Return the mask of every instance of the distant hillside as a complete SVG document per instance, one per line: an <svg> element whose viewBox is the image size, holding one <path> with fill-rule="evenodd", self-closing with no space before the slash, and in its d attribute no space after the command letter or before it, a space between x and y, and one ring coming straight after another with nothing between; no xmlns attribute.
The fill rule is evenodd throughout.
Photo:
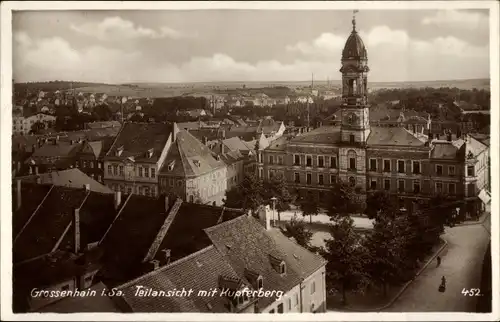
<svg viewBox="0 0 500 322"><path fill-rule="evenodd" d="M106 84L91 83L83 82L59 81L51 81L49 82L39 82L17 83L14 84L14 90L19 92L23 92L27 90L32 91L45 91L52 92L58 90L66 90L71 88L75 88L89 86L101 86Z"/></svg>

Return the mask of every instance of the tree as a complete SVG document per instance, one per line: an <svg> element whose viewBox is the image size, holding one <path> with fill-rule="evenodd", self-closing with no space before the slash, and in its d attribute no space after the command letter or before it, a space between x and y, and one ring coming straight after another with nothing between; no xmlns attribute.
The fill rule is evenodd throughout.
<svg viewBox="0 0 500 322"><path fill-rule="evenodd" d="M254 174L247 174L240 185L226 192L226 196L224 202L225 206L233 208L241 208L247 211L249 210L255 213L258 207L263 204L264 200L263 195L263 181Z"/></svg>
<svg viewBox="0 0 500 322"><path fill-rule="evenodd" d="M360 207L354 189L354 187L347 183L342 181L338 181L338 182L334 184L329 193L327 197L328 202L327 209L327 215L332 219L338 216L347 216L353 213L360 211Z"/></svg>
<svg viewBox="0 0 500 322"><path fill-rule="evenodd" d="M401 233L398 219L393 217L380 215L374 223L374 227L365 242L369 257L368 271L373 282L383 286L384 296L387 296L387 285L399 282L404 275L404 258L406 242L405 235Z"/></svg>
<svg viewBox="0 0 500 322"><path fill-rule="evenodd" d="M112 120L113 116L113 113L108 105L104 104L102 104L97 106L96 106L93 111L93 114L97 121L108 121Z"/></svg>
<svg viewBox="0 0 500 322"><path fill-rule="evenodd" d="M310 198L301 198L299 202L299 206L302 212L303 217L308 216L310 217L310 223L312 223L312 216L314 215L318 215L320 211L318 204L313 198L309 197Z"/></svg>
<svg viewBox="0 0 500 322"><path fill-rule="evenodd" d="M362 237L359 233L355 231L353 220L348 216L337 216L332 219L333 223L330 228L331 239L325 240L326 247L322 252L323 257L328 261L326 268L326 278L328 287L342 291L342 300L345 305L347 302L347 292L352 291L360 291L365 289L369 282L369 276L367 270L367 266L369 258L367 250L361 241Z"/></svg>
<svg viewBox="0 0 500 322"><path fill-rule="evenodd" d="M31 131L29 131L33 134L40 134L41 131L45 129L45 124L39 121L36 121L31 127Z"/></svg>
<svg viewBox="0 0 500 322"><path fill-rule="evenodd" d="M396 202L392 196L388 192L384 190L380 190L368 194L366 202L366 206L365 213L370 219L377 219L378 214L382 214L386 216L394 217L398 210Z"/></svg>
<svg viewBox="0 0 500 322"><path fill-rule="evenodd" d="M444 233L444 227L452 225L454 222L454 217L456 214L456 208L459 204L452 199L445 195L441 194L438 194L429 199L425 209L428 212L433 224L438 228L440 233Z"/></svg>
<svg viewBox="0 0 500 322"><path fill-rule="evenodd" d="M310 244L313 234L313 232L307 229L305 223L302 219L298 219L295 215L290 221L285 224L285 228L281 230L285 236L289 237L293 237L299 245L303 246L304 248L311 249L311 244Z"/></svg>
<svg viewBox="0 0 500 322"><path fill-rule="evenodd" d="M290 210L290 205L294 200L294 196L290 192L288 188L286 180L283 176L274 176L269 180L264 182L263 197L266 201L274 197L276 198L276 203L275 205L278 216L278 222L280 222L280 213L285 211Z"/></svg>

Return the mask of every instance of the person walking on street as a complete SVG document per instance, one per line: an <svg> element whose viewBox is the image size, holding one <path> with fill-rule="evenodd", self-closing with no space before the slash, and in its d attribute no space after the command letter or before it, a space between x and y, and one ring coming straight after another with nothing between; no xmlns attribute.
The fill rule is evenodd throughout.
<svg viewBox="0 0 500 322"><path fill-rule="evenodd" d="M441 264L441 257L439 256L437 256L437 266L438 268Z"/></svg>

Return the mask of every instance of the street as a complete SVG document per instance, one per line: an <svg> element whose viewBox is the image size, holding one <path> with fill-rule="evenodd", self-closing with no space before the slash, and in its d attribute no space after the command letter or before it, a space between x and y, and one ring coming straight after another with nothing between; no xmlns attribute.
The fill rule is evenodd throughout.
<svg viewBox="0 0 500 322"><path fill-rule="evenodd" d="M443 237L448 243L447 249L442 258L442 263L440 267L436 267L436 263L432 263L427 267L395 302L392 306L383 311L390 312L475 312L477 297L462 295L462 289L480 288L482 264L485 251L490 238L488 230L489 219L482 224L458 226L451 228L447 228ZM442 275L447 278L446 290L443 294L437 291Z"/></svg>

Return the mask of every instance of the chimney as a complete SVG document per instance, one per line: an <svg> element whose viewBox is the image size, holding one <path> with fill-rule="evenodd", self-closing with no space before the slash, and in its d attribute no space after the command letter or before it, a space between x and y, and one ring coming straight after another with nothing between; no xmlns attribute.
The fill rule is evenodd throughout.
<svg viewBox="0 0 500 322"><path fill-rule="evenodd" d="M168 195L166 196L165 197L165 210L168 214L170 208L169 203L169 199Z"/></svg>
<svg viewBox="0 0 500 322"><path fill-rule="evenodd" d="M119 210L118 209L121 204L121 191L116 191L114 195L114 204L115 210Z"/></svg>
<svg viewBox="0 0 500 322"><path fill-rule="evenodd" d="M271 227L271 210L269 206L270 205L261 205L258 210L259 220L266 230L269 230Z"/></svg>
<svg viewBox="0 0 500 322"><path fill-rule="evenodd" d="M89 192L90 190L90 184L84 184L83 186L85 190L85 191Z"/></svg>
<svg viewBox="0 0 500 322"><path fill-rule="evenodd" d="M38 166L35 165L34 168L36 176L37 174L38 176Z"/></svg>
<svg viewBox="0 0 500 322"><path fill-rule="evenodd" d="M17 210L21 208L22 202L21 185L21 179L17 179L16 181L16 185L17 203Z"/></svg>
<svg viewBox="0 0 500 322"><path fill-rule="evenodd" d="M205 136L203 136L202 139L202 143L205 145L207 145L208 141L208 138Z"/></svg>
<svg viewBox="0 0 500 322"><path fill-rule="evenodd" d="M149 262L151 266L149 267L153 270L157 270L159 268L160 264L161 263L157 260L152 260Z"/></svg>
<svg viewBox="0 0 500 322"><path fill-rule="evenodd" d="M171 250L169 249L163 249L162 252L164 252L165 256L165 260L166 264L164 265L168 265L170 262L171 254Z"/></svg>
<svg viewBox="0 0 500 322"><path fill-rule="evenodd" d="M75 254L79 254L81 249L80 240L80 210L81 209L78 208L74 209L73 223L74 235L74 252Z"/></svg>
<svg viewBox="0 0 500 322"><path fill-rule="evenodd" d="M225 148L223 143L221 141L221 153L220 151L221 155L223 155L225 154Z"/></svg>

